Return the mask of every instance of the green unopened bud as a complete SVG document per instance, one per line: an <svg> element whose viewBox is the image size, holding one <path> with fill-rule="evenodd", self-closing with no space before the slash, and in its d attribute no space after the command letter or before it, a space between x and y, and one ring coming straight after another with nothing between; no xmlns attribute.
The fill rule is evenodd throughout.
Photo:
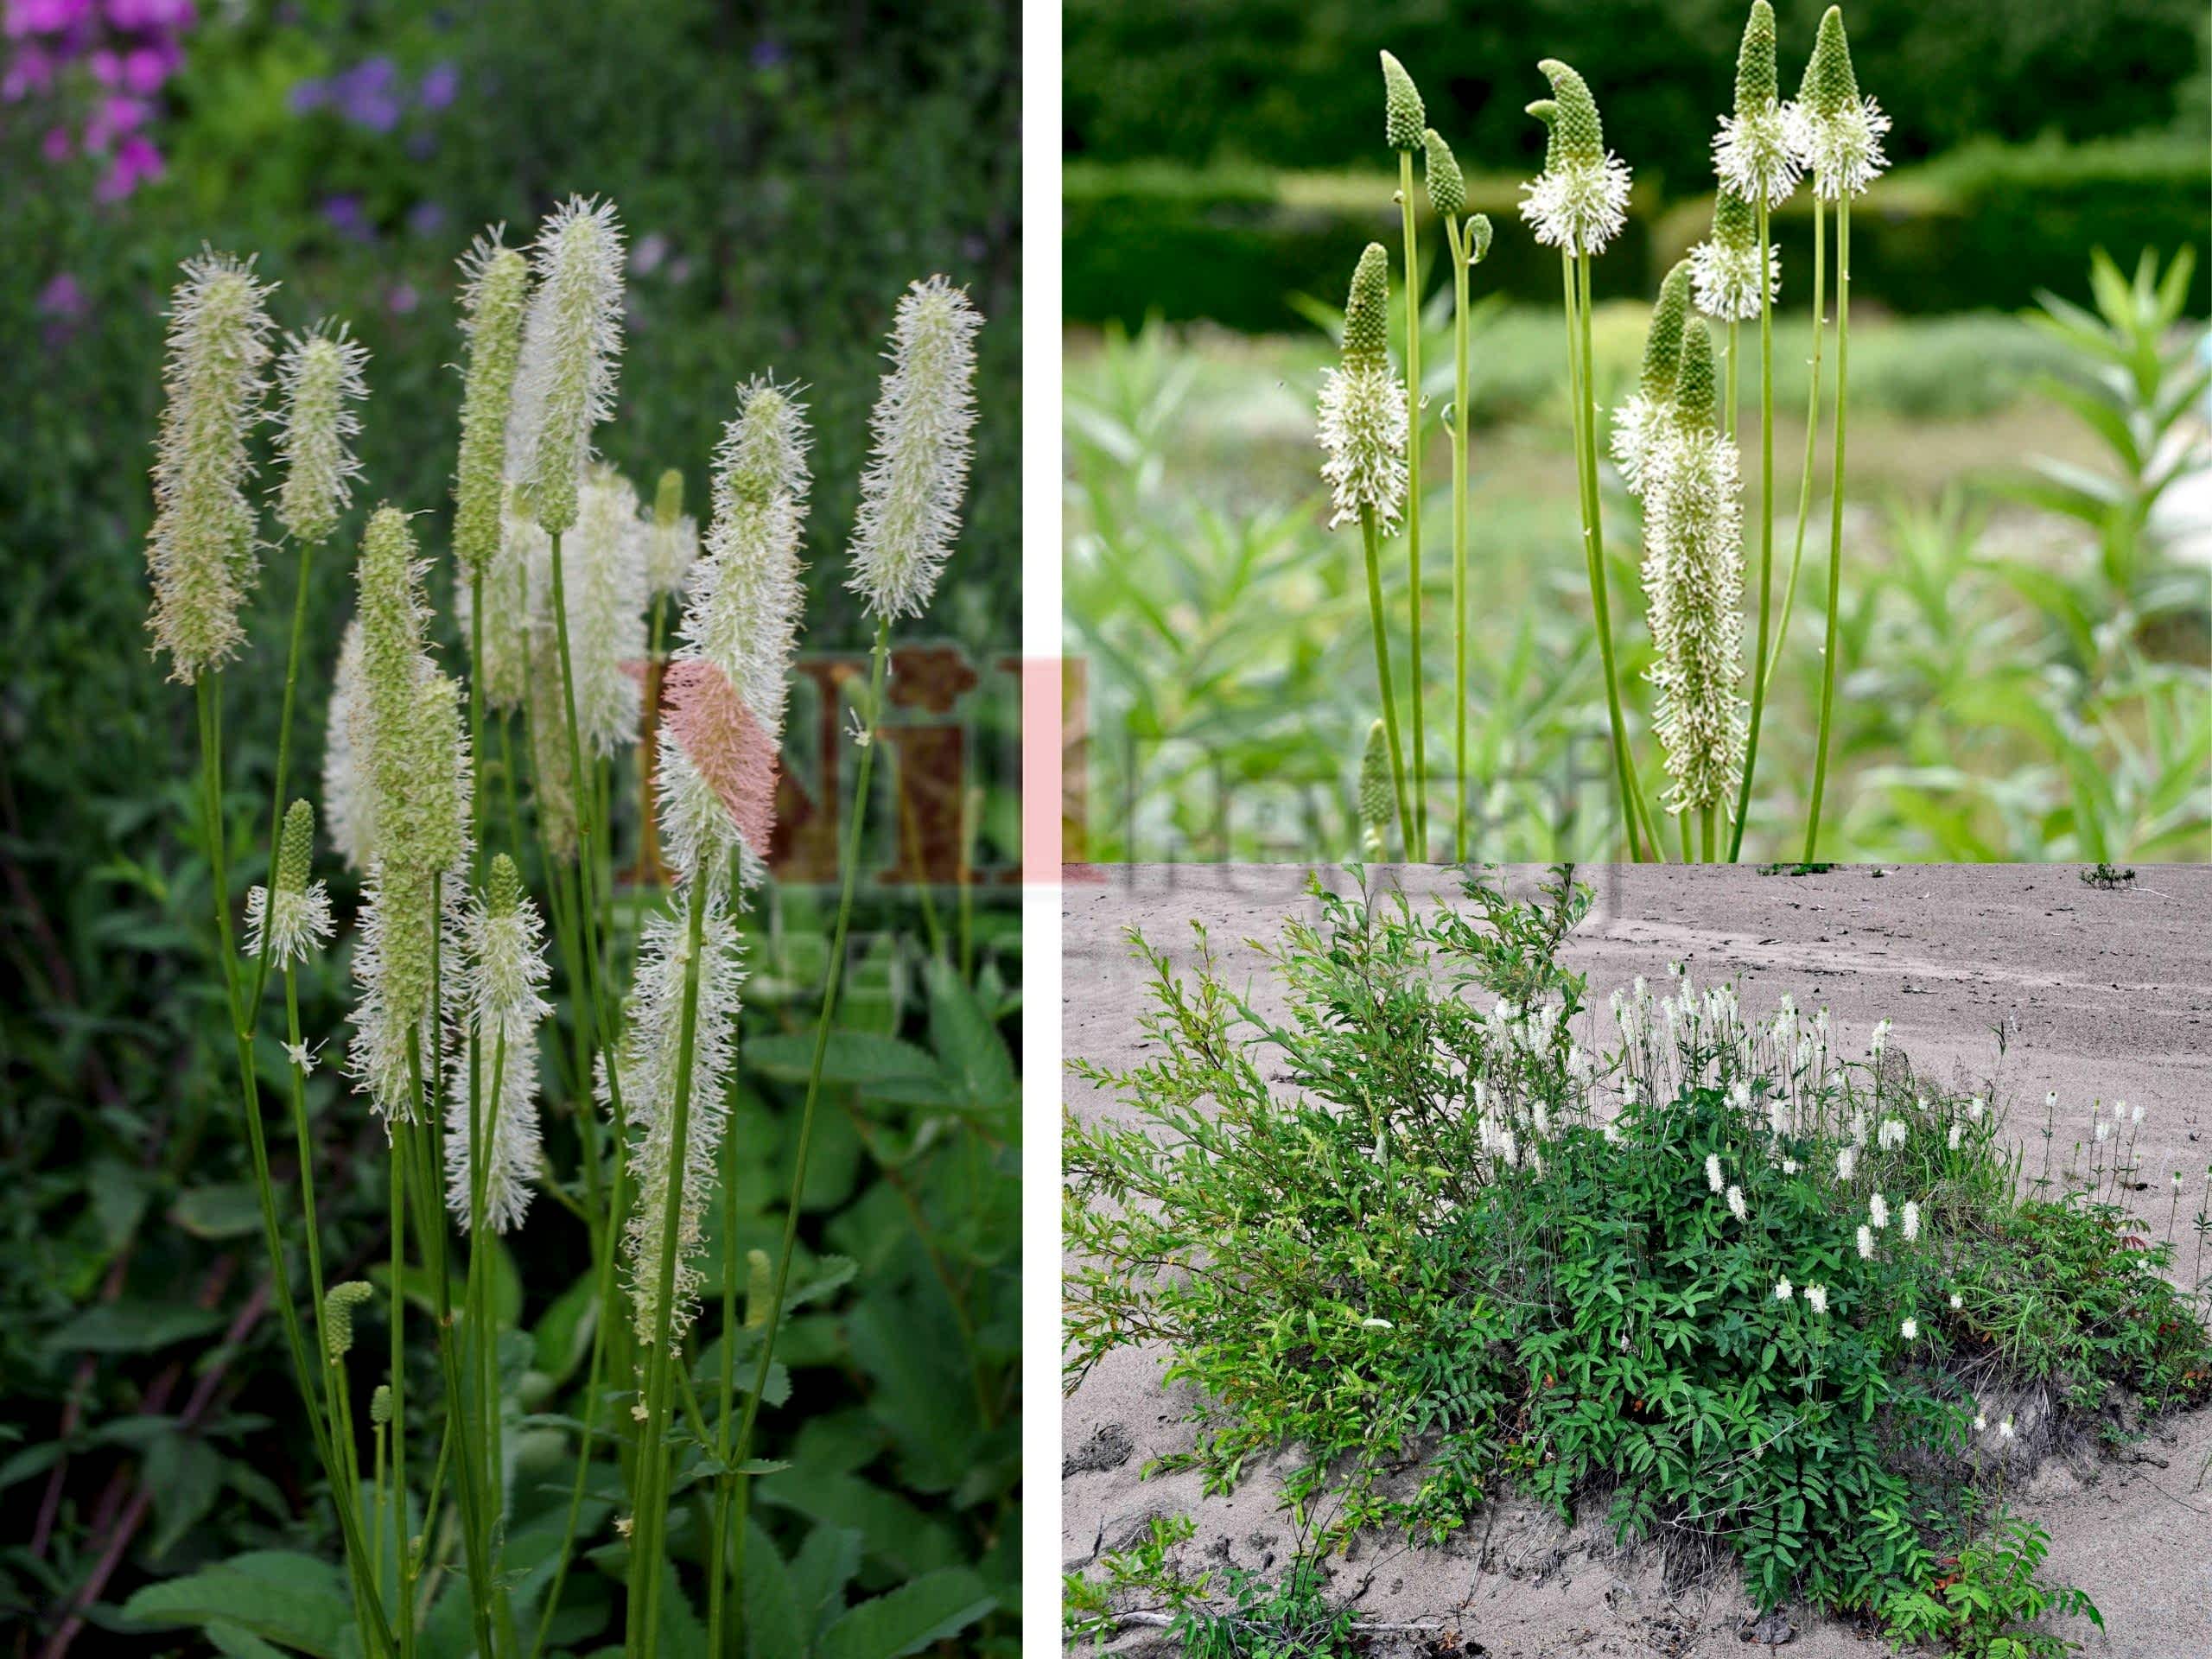
<svg viewBox="0 0 2212 1659"><path fill-rule="evenodd" d="M378 1427L388 1425L392 1419L392 1395L390 1384L378 1384L372 1393L370 1404L370 1419L372 1425Z"/></svg>
<svg viewBox="0 0 2212 1659"><path fill-rule="evenodd" d="M1694 430L1708 430L1713 426L1716 383L1714 354L1709 329L1702 317L1688 319L1682 333L1681 364L1675 391L1675 401L1680 419Z"/></svg>
<svg viewBox="0 0 2212 1659"><path fill-rule="evenodd" d="M1380 243L1370 242L1363 251L1352 277L1344 316L1343 357L1344 363L1367 365L1383 361L1388 350L1389 262L1387 251Z"/></svg>
<svg viewBox="0 0 2212 1659"><path fill-rule="evenodd" d="M1831 6L1821 16L1815 43L1801 85L1798 100L1817 116L1832 117L1857 105L1859 93L1840 6Z"/></svg>
<svg viewBox="0 0 2212 1659"><path fill-rule="evenodd" d="M373 1289L367 1282L354 1281L330 1287L324 1300L324 1335L327 1352L333 1360L341 1359L350 1350L354 1340L353 1324L354 1309L372 1300Z"/></svg>
<svg viewBox="0 0 2212 1659"><path fill-rule="evenodd" d="M1432 207L1439 215L1452 220L1465 210L1465 196L1464 177L1455 158L1446 142L1432 128L1424 132L1425 154L1424 181Z"/></svg>
<svg viewBox="0 0 2212 1659"><path fill-rule="evenodd" d="M1649 327L1639 385L1644 397L1654 403L1663 403L1673 396L1678 379L1692 291L1690 263L1679 260L1663 279Z"/></svg>
<svg viewBox="0 0 2212 1659"><path fill-rule="evenodd" d="M772 1294L772 1263L766 1251L756 1248L747 1251L748 1274L744 1321L747 1329L764 1328L768 1318Z"/></svg>
<svg viewBox="0 0 2212 1659"><path fill-rule="evenodd" d="M255 282L251 261L206 251L186 264L169 309L164 397L153 477L156 512L146 550L155 600L147 626L171 661L171 678L188 684L234 656L245 638L237 615L257 575L254 512L243 490L252 471L246 435L262 416L270 321L264 307L271 288Z"/></svg>
<svg viewBox="0 0 2212 1659"><path fill-rule="evenodd" d="M283 821L276 872L276 892L283 894L304 894L309 883L315 818L313 807L302 798L293 801Z"/></svg>
<svg viewBox="0 0 2212 1659"><path fill-rule="evenodd" d="M351 482L361 470L346 442L359 434L360 422L352 405L365 396L366 350L350 338L344 323L320 325L307 337L289 336L276 371L283 404L276 452L284 469L275 513L278 523L301 543L320 543L331 535L350 499Z"/></svg>
<svg viewBox="0 0 2212 1659"><path fill-rule="evenodd" d="M664 471L658 483L654 509L654 521L657 526L666 528L676 525L682 517L684 487L683 475L680 469L671 467Z"/></svg>
<svg viewBox="0 0 2212 1659"><path fill-rule="evenodd" d="M304 799L293 801L283 822L273 872L273 889L257 885L249 891L246 912L248 955L257 957L266 953L286 968L306 959L326 942L333 931L328 897L323 884L311 880L314 810Z"/></svg>
<svg viewBox="0 0 2212 1659"><path fill-rule="evenodd" d="M1738 118L1752 117L1779 99L1775 13L1767 0L1753 0L1739 48L1735 85L1735 112Z"/></svg>
<svg viewBox="0 0 2212 1659"><path fill-rule="evenodd" d="M525 324L522 386L517 396L535 425L523 475L531 511L538 524L550 534L563 534L575 522L584 470L593 454L593 429L613 413L616 359L621 346L624 256L620 226L613 203L572 198L547 219L536 246L537 286Z"/></svg>
<svg viewBox="0 0 2212 1659"><path fill-rule="evenodd" d="M1392 810L1392 784L1384 723L1379 718L1370 723L1360 766L1357 794L1357 807L1363 842L1369 853L1381 853Z"/></svg>
<svg viewBox="0 0 2212 1659"><path fill-rule="evenodd" d="M1597 106L1586 81L1575 70L1559 60L1546 59L1537 66L1552 83L1557 111L1554 130L1558 161L1570 166L1599 167L1605 158L1603 130Z"/></svg>
<svg viewBox="0 0 2212 1659"><path fill-rule="evenodd" d="M1379 54L1385 87L1386 113L1386 142L1394 149L1408 151L1422 148L1426 122L1424 104L1411 78L1396 58L1386 50Z"/></svg>
<svg viewBox="0 0 2212 1659"><path fill-rule="evenodd" d="M528 264L522 251L502 245L497 230L479 238L461 261L463 330L468 340L456 482L453 540L456 565L465 579L482 569L499 550L502 529L508 426L520 357L521 332L528 291Z"/></svg>
<svg viewBox="0 0 2212 1659"><path fill-rule="evenodd" d="M485 910L486 917L496 920L515 915L522 899L522 883L518 870L511 856L503 852L494 856L486 885Z"/></svg>
<svg viewBox="0 0 2212 1659"><path fill-rule="evenodd" d="M1713 240L1724 248L1738 251L1757 248L1757 215L1753 205L1734 192L1723 187L1717 192L1713 224Z"/></svg>
<svg viewBox="0 0 2212 1659"><path fill-rule="evenodd" d="M1493 241L1493 227L1487 214L1477 213L1466 219L1465 232L1469 264L1479 264L1486 257Z"/></svg>

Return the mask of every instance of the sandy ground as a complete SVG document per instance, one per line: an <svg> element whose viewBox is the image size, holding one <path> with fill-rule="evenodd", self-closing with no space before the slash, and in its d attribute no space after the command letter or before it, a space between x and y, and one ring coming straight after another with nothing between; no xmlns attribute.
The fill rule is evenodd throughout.
<svg viewBox="0 0 2212 1659"><path fill-rule="evenodd" d="M1705 982L1735 978L1748 1011L1768 1008L1786 991L1806 1010L1827 1005L1848 1052L1885 1016L1916 1071L1990 1082L2037 1166L2046 1090L2083 1122L2092 1097L2146 1107L2138 1154L2147 1173L2184 1173L2184 1214L2200 1204L2212 1143L2212 868L2146 867L2124 891L2093 889L2073 867L1885 866L1794 876L1736 869L1586 869L1598 898L1565 955L1590 977L1593 1040L1609 1044L1608 992L1681 960ZM1624 1560L1598 1528L1566 1529L1521 1503L1485 1510L1451 1547L1415 1552L1398 1543L1362 1543L1333 1570L1370 1621L1440 1625L1496 1659L1554 1655L1687 1656L1745 1652L1746 1610L1728 1571L1670 1594L1664 1564L1649 1550ZM2212 1452L2212 1409L2164 1424L2124 1462L2092 1454L2048 1461L2016 1499L2055 1536L2049 1572L2088 1589L2106 1613L2107 1636L2081 1625L2089 1654L2120 1659L2212 1659L2212 1487L2199 1477ZM1067 1057L1128 1064L1145 979L1123 937L1134 926L1188 965L1193 919L1205 922L1232 983L1249 983L1264 1011L1281 1005L1245 939L1274 937L1283 918L1305 906L1305 872L1289 866L1071 868L1064 895ZM1121 1350L1065 1401L1063 1550L1071 1571L1128 1541L1152 1515L1189 1512L1199 1521L1192 1557L1262 1568L1287 1560L1295 1541L1263 1468L1228 1499L1202 1497L1194 1476L1139 1479L1147 1459L1190 1445L1189 1396L1162 1389L1159 1351ZM1880 1641L1793 1608L1792 1655L1859 1659L1887 1650ZM1457 877L1433 870L1376 872L1420 898L1456 894ZM1069 1108L1086 1120L1112 1109L1096 1090L1069 1079ZM1142 1653L1160 1639L1137 1629L1116 1649Z"/></svg>

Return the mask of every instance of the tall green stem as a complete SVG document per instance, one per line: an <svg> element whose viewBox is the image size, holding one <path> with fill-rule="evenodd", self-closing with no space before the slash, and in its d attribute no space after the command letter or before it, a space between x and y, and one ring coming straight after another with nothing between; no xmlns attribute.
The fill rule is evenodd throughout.
<svg viewBox="0 0 2212 1659"><path fill-rule="evenodd" d="M1597 486L1595 413L1587 255L1562 252L1570 359L1570 391L1574 405L1574 433L1584 546L1605 690L1624 830L1632 862L1644 860L1638 821L1649 838L1649 817L1643 806L1630 751L1618 689L1602 539L1601 506Z"/></svg>
<svg viewBox="0 0 2212 1659"><path fill-rule="evenodd" d="M684 1187L688 1169L693 1063L708 880L702 873L690 880L689 919L674 1095L670 1114L652 1344L648 1357L646 1410L639 1497L636 1505L628 1573L629 1652L645 1659L656 1650L657 1606L664 1550L669 1453L666 1440L676 1335L673 1311Z"/></svg>
<svg viewBox="0 0 2212 1659"><path fill-rule="evenodd" d="M1756 649L1752 659L1752 687L1746 753L1728 854L1732 863L1740 856L1758 756L1766 689L1774 519L1773 487L1774 480L1771 302L1772 276L1768 205L1762 192L1757 208L1757 228L1761 257L1760 365L1761 396L1759 563L1759 607Z"/></svg>
<svg viewBox="0 0 2212 1659"><path fill-rule="evenodd" d="M734 1134L725 1137L721 1177L722 1260L721 1265L722 1288L716 1454L725 1471L716 1480L709 1567L709 1659L721 1659L723 1655L729 1530L736 1481L728 1471L733 1444L735 1355L740 1332L738 1319L736 1234L739 1222L735 1176L737 1173ZM734 1094L737 1066L733 1064L731 1085Z"/></svg>
<svg viewBox="0 0 2212 1659"><path fill-rule="evenodd" d="M1363 505L1360 512L1367 588L1380 693L1402 843L1408 861L1414 861L1415 823L1408 791L1389 650L1381 585L1379 558L1379 532L1371 506Z"/></svg>
<svg viewBox="0 0 2212 1659"><path fill-rule="evenodd" d="M1804 861L1815 860L1831 733L1837 654L1846 467L1849 275L1849 193L1844 190L1837 200L1837 367L1831 494L1831 527L1821 690L1814 780L1808 818Z"/></svg>
<svg viewBox="0 0 2212 1659"><path fill-rule="evenodd" d="M1466 250L1455 218L1446 215L1446 226L1454 276L1454 396L1452 423L1452 625L1453 632L1455 861L1464 864L1468 860L1468 643L1467 639L1469 440L1469 267Z"/></svg>
<svg viewBox="0 0 2212 1659"><path fill-rule="evenodd" d="M1408 543L1410 616L1410 706L1413 756L1414 832L1408 849L1409 862L1424 863L1428 861L1427 792L1425 742L1425 687L1422 667L1423 608L1424 594L1421 559L1423 493L1421 481L1422 438L1421 299L1418 264L1411 151L1402 149L1400 196L1406 277L1406 360L1408 411Z"/></svg>
<svg viewBox="0 0 2212 1659"><path fill-rule="evenodd" d="M1781 613L1775 632L1771 654L1764 666L1763 679L1770 683L1785 645L1800 573L1808 519L1819 420L1822 339L1825 331L1824 283L1826 264L1824 242L1825 211L1815 197L1813 272L1813 343L1808 402L1806 439L1792 558Z"/></svg>
<svg viewBox="0 0 2212 1659"><path fill-rule="evenodd" d="M792 1261L823 1065L842 985L850 915L862 849L872 760L878 744L888 657L889 619L878 620L872 652L866 741L860 747L853 803L841 875L840 890L792 1171L779 1259L766 1313L760 1351L734 1451L734 1461L741 1467L750 1455L759 1411L766 1391ZM749 1510L750 1477L740 1472L736 1512L732 1530L735 1558L731 1570L741 1598L738 1625L741 1631L745 1529Z"/></svg>

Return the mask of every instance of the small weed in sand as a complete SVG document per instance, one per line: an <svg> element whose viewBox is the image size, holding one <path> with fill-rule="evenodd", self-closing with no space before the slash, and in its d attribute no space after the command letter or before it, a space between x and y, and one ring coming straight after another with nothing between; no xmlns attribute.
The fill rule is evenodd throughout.
<svg viewBox="0 0 2212 1659"><path fill-rule="evenodd" d="M1198 1471L1209 1494L1233 1489L1260 1458L1282 1452L1282 1500L1321 1554L1373 1530L1437 1544L1515 1487L1570 1516L1601 1512L1623 1542L1687 1533L1732 1553L1762 1608L1794 1599L1893 1622L1965 1606L1948 1634L1978 1653L2049 1652L2010 1632L2044 1610L2088 1612L2087 1597L2036 1582L2037 1552L2002 1517L2005 1480L2049 1446L2101 1423L2125 1389L2152 1413L2203 1395L2207 1338L2192 1304L2160 1276L2172 1249L2125 1212L2126 1147L2116 1112L2088 1156L2023 1201L2024 1170L1989 1103L1915 1077L1883 1024L1849 1057L1824 1012L1745 1012L1732 986L1638 982L1612 999L1618 1046L1602 1057L1586 1047L1586 982L1558 957L1590 894L1561 871L1527 903L1471 874L1465 909L1312 890L1318 919L1290 921L1268 957L1288 1007L1272 1020L1224 982L1209 952L1186 980L1140 939L1156 976L1143 1065L1077 1068L1122 1103L1113 1120L1066 1125L1067 1318L1071 1376L1123 1344L1160 1344L1168 1382L1193 1383L1203 1397L1193 1446L1152 1466Z"/></svg>

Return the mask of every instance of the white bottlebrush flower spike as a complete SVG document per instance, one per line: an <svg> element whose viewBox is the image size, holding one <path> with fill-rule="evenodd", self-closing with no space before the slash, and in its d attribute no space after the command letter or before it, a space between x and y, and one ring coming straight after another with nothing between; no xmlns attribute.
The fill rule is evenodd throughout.
<svg viewBox="0 0 2212 1659"><path fill-rule="evenodd" d="M1870 1042L1870 1056L1878 1059L1885 1049L1892 1027L1892 1021L1885 1018L1878 1022L1872 1032Z"/></svg>
<svg viewBox="0 0 2212 1659"><path fill-rule="evenodd" d="M372 803L351 732L360 715L363 644L362 626L357 617L346 624L335 669L327 720L323 773L323 796L333 845L348 867L359 873L367 869L372 842Z"/></svg>
<svg viewBox="0 0 2212 1659"><path fill-rule="evenodd" d="M2014 1438L2016 1431L2012 1417L2009 1414L1998 1425L1998 1433L2000 1440L2009 1441Z"/></svg>
<svg viewBox="0 0 2212 1659"><path fill-rule="evenodd" d="M1788 107L1785 118L1789 143L1805 169L1812 175L1816 196L1829 200L1862 194L1887 165L1880 143L1892 124L1872 98L1860 98L1839 7L1831 6L1821 20L1816 42L1797 97Z"/></svg>
<svg viewBox="0 0 2212 1659"><path fill-rule="evenodd" d="M810 486L806 410L794 388L758 377L738 388L737 409L715 454L710 523L702 555L695 567L668 676L670 713L658 736L659 816L671 863L688 878L702 874L718 884L733 850L740 854L741 880L750 886L765 867L793 654L804 604L802 546Z"/></svg>
<svg viewBox="0 0 2212 1659"><path fill-rule="evenodd" d="M1808 1307L1815 1314L1825 1315L1828 1310L1828 1294L1826 1287L1809 1284L1804 1290L1804 1298Z"/></svg>
<svg viewBox="0 0 2212 1659"><path fill-rule="evenodd" d="M645 574L649 592L658 595L680 593L699 551L697 521L683 512L683 474L673 467L663 472L646 525Z"/></svg>
<svg viewBox="0 0 2212 1659"><path fill-rule="evenodd" d="M1729 1209L1735 1219L1740 1224L1748 1222L1748 1205L1745 1194L1739 1186L1731 1185L1726 1190L1726 1199Z"/></svg>
<svg viewBox="0 0 2212 1659"><path fill-rule="evenodd" d="M1883 1151L1894 1150L1904 1145L1908 1136L1907 1126L1901 1119L1885 1118L1880 1123L1878 1136L1878 1145Z"/></svg>
<svg viewBox="0 0 2212 1659"><path fill-rule="evenodd" d="M169 654L171 678L188 684L234 656L245 639L238 613L257 577L256 516L245 492L251 472L246 435L262 416L271 323L264 307L273 287L255 282L251 262L207 251L182 264L183 279L172 294L163 381L164 400L152 474L156 510L146 552L155 598L148 625L158 651Z"/></svg>
<svg viewBox="0 0 2212 1659"><path fill-rule="evenodd" d="M1318 437L1325 457L1320 473L1332 491L1331 528L1357 520L1363 510L1372 513L1379 531L1395 527L1402 510L1408 480L1406 449L1408 424L1406 390L1388 357L1388 255L1379 242L1368 244L1355 269L1345 309L1340 363L1324 372L1319 403Z"/></svg>
<svg viewBox="0 0 2212 1659"><path fill-rule="evenodd" d="M1948 1134L1948 1149L1954 1152L1960 1149L1962 1141L1963 1125L1955 1122L1949 1127Z"/></svg>
<svg viewBox="0 0 2212 1659"><path fill-rule="evenodd" d="M1553 85L1551 133L1544 168L1536 179L1523 185L1520 212L1541 244L1574 253L1599 254L1624 226L1632 177L1626 163L1605 150L1596 104L1581 76L1558 60L1545 60L1538 66Z"/></svg>
<svg viewBox="0 0 2212 1659"><path fill-rule="evenodd" d="M1773 1289L1774 1299L1779 1302L1787 1303L1792 1300L1795 1291L1790 1281L1786 1276L1777 1279Z"/></svg>
<svg viewBox="0 0 2212 1659"><path fill-rule="evenodd" d="M672 1117L678 1085L689 923L685 915L662 913L645 923L621 1052L623 1098L636 1203L623 1236L635 1336L648 1349L657 1338L665 1206L677 1162ZM680 1345L691 1318L702 1276L693 1260L701 1244L702 1218L715 1188L717 1155L727 1115L725 1084L734 1039L744 973L739 935L720 899L709 894L702 927L682 1173L669 1340Z"/></svg>
<svg viewBox="0 0 2212 1659"><path fill-rule="evenodd" d="M1917 1322L1914 1318L1907 1317L1901 1321L1900 1333L1904 1340L1910 1342L1916 1340L1918 1334Z"/></svg>
<svg viewBox="0 0 2212 1659"><path fill-rule="evenodd" d="M1916 1201L1907 1201L1904 1206L1902 1215L1902 1236L1906 1242L1912 1242L1917 1239L1921 1226L1921 1210Z"/></svg>
<svg viewBox="0 0 2212 1659"><path fill-rule="evenodd" d="M645 526L639 522L635 489L610 467L593 465L579 493L576 521L562 543L562 570L577 736L587 757L607 758L638 739L642 708L640 683L632 671L647 650ZM549 543L543 594L533 595L533 612L549 619L541 626L552 627L551 565Z"/></svg>
<svg viewBox="0 0 2212 1659"><path fill-rule="evenodd" d="M1978 1434L1986 1431L1987 1426L1986 1414L1978 1410L1972 1421L1972 1427L1974 1433Z"/></svg>
<svg viewBox="0 0 2212 1659"><path fill-rule="evenodd" d="M973 387L976 335L984 320L964 293L941 275L912 283L896 308L887 356L891 363L871 419L874 448L861 478L849 588L864 596L868 615L880 620L920 614L928 604L958 529L976 412Z"/></svg>
<svg viewBox="0 0 2212 1659"><path fill-rule="evenodd" d="M503 245L504 226L479 235L461 261L462 330L468 341L461 411L453 541L458 584L464 591L499 547L507 494L508 429L520 358L522 323L528 300L528 262L523 252Z"/></svg>
<svg viewBox="0 0 2212 1659"><path fill-rule="evenodd" d="M1889 1210L1885 1196L1877 1191L1871 1196L1869 1206L1870 1222L1876 1230L1885 1230L1889 1223Z"/></svg>
<svg viewBox="0 0 2212 1659"><path fill-rule="evenodd" d="M1673 402L1681 365L1682 336L1693 289L1693 272L1688 261L1677 262L1662 281L1649 322L1637 391L1613 411L1608 447L1630 494L1641 498L1644 491L1643 459L1648 448L1663 440L1673 422Z"/></svg>
<svg viewBox="0 0 2212 1659"><path fill-rule="evenodd" d="M1791 139L1786 112L1778 101L1775 17L1768 0L1754 0L1739 48L1732 115L1723 118L1713 144L1715 168L1722 185L1747 201L1778 207L1794 193L1802 168Z"/></svg>
<svg viewBox="0 0 2212 1659"><path fill-rule="evenodd" d="M317 952L333 934L331 907L325 883L310 878L314 811L305 800L295 800L286 815L281 830L273 892L257 884L249 892L246 913L247 955L257 957L267 952L278 968L290 968Z"/></svg>
<svg viewBox="0 0 2212 1659"><path fill-rule="evenodd" d="M1862 1224L1856 1229L1856 1246L1858 1253L1861 1259L1872 1259L1874 1254L1874 1243L1872 1230L1866 1225Z"/></svg>
<svg viewBox="0 0 2212 1659"><path fill-rule="evenodd" d="M1707 1154L1704 1165L1707 1181L1709 1188L1714 1193L1723 1192L1726 1184L1720 1159L1717 1154Z"/></svg>
<svg viewBox="0 0 2212 1659"><path fill-rule="evenodd" d="M583 474L593 456L593 429L614 412L617 361L622 345L624 250L621 227L613 203L572 197L546 219L531 253L536 283L524 320L518 384L510 417L510 468L524 485L533 518L550 533L563 534L575 522Z"/></svg>
<svg viewBox="0 0 2212 1659"><path fill-rule="evenodd" d="M1960 1294L1954 1292L1949 1295L1948 1301L1950 1308L1954 1311L1961 1311L1963 1306L1962 1298Z"/></svg>
<svg viewBox="0 0 2212 1659"><path fill-rule="evenodd" d="M276 451L283 474L277 487L276 521L296 540L316 544L328 538L350 500L352 483L361 469L348 443L360 430L356 406L366 395L366 349L349 337L346 325L325 322L305 336L287 335L276 368L282 404Z"/></svg>
<svg viewBox="0 0 2212 1659"><path fill-rule="evenodd" d="M537 1025L552 1010L538 994L549 976L540 918L507 854L493 859L485 892L470 899L458 931L461 955L449 969L459 976L463 1028L455 1043L447 1080L446 1161L448 1207L465 1231L475 1212L475 1153L483 1149L483 1226L504 1234L522 1224L542 1162L538 1117Z"/></svg>

